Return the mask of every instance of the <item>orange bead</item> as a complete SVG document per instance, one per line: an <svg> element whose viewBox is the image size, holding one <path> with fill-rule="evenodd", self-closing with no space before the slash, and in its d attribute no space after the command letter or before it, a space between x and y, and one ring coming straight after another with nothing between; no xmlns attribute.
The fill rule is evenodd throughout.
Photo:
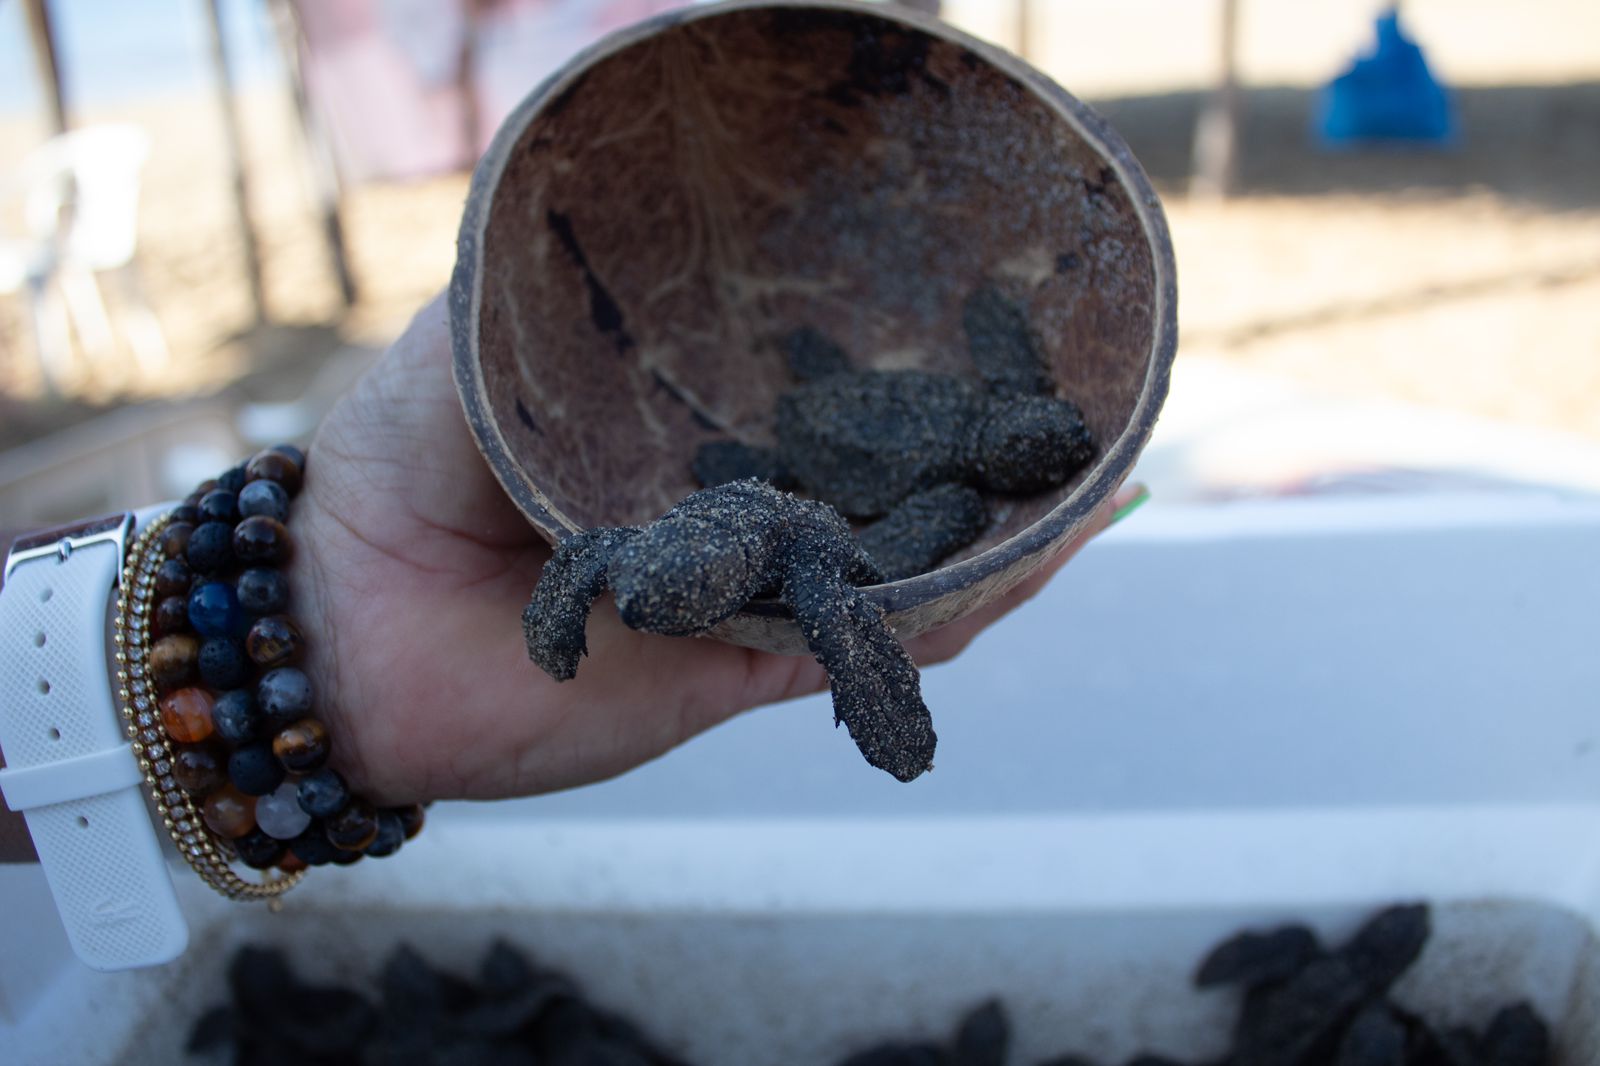
<svg viewBox="0 0 1600 1066"><path fill-rule="evenodd" d="M242 837L255 827L255 797L246 795L230 784L224 786L206 798L202 806L202 818L207 826L221 837L234 838Z"/></svg>
<svg viewBox="0 0 1600 1066"><path fill-rule="evenodd" d="M206 690L191 687L176 690L161 698L159 705L167 732L173 739L181 743L197 743L212 735L214 727L212 714L213 698Z"/></svg>
<svg viewBox="0 0 1600 1066"><path fill-rule="evenodd" d="M278 869L284 873L293 873L307 869L308 865L291 851L286 850L277 864Z"/></svg>

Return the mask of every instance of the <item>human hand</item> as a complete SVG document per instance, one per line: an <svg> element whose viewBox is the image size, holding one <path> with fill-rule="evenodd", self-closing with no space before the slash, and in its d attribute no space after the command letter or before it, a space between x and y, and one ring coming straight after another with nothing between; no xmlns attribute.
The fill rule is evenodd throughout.
<svg viewBox="0 0 1600 1066"><path fill-rule="evenodd" d="M298 546L289 568L295 613L308 633L308 669L333 740L334 762L357 791L384 805L452 798L484 799L540 793L602 780L641 764L743 710L821 690L827 682L820 666L808 657L781 656L703 639L670 638L630 630L602 603L589 618L589 658L574 680L558 684L528 660L518 619L551 550L503 493L472 440L455 390L445 302L437 298L326 418L309 452L308 475L291 524ZM906 648L922 666L950 659L987 626L1034 594L1130 497L1126 494L1100 508L1082 536L1009 594L961 620L907 642Z"/></svg>

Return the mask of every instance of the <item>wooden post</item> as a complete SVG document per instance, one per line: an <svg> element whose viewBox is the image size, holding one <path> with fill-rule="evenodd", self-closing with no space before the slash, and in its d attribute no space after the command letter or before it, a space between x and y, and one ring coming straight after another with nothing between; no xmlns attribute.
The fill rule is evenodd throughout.
<svg viewBox="0 0 1600 1066"><path fill-rule="evenodd" d="M262 280L259 246L249 213L247 176L244 165L238 116L235 105L233 78L225 49L221 27L220 0L204 0L210 52L216 85L219 108L224 125L225 143L231 173L236 220L245 254L247 276L254 318L252 325L258 325L267 320Z"/></svg>
<svg viewBox="0 0 1600 1066"><path fill-rule="evenodd" d="M66 132L69 126L54 32L47 0L23 0L33 55L50 113L52 132L57 135Z"/></svg>
<svg viewBox="0 0 1600 1066"><path fill-rule="evenodd" d="M342 192L337 166L326 130L309 96L301 63L299 27L289 0L269 0L270 13L290 86L302 137L309 159L312 182L331 266L338 284L343 304L348 308L357 300L357 287L349 262L340 211Z"/></svg>
<svg viewBox="0 0 1600 1066"><path fill-rule="evenodd" d="M461 106L461 131L466 144L466 156L469 170L475 165L483 135L483 119L478 105L477 88L477 26L483 4L476 0L467 0L462 6L463 24L457 63L456 80Z"/></svg>
<svg viewBox="0 0 1600 1066"><path fill-rule="evenodd" d="M1236 46L1238 19L1238 0L1221 0L1218 84L1196 124L1193 166L1190 189L1191 195L1224 199L1234 191L1237 178L1238 132L1241 101L1238 87Z"/></svg>
<svg viewBox="0 0 1600 1066"><path fill-rule="evenodd" d="M53 397L61 395L60 376L73 360L71 338L59 288L53 284L53 268L49 275L30 279L28 303L33 337L46 390ZM23 0L35 67L48 110L48 126L53 137L66 133L70 124L64 93L55 33L47 0ZM63 239L75 210L76 184L71 174L60 177L62 200L54 238L58 243Z"/></svg>

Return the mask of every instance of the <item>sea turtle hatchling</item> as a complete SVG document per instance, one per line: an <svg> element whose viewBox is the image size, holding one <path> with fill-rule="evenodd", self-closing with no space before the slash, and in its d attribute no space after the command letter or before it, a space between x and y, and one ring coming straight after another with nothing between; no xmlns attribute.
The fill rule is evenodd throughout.
<svg viewBox="0 0 1600 1066"><path fill-rule="evenodd" d="M855 585L879 583L884 577L857 544L846 521L828 504L800 499L753 478L694 492L654 522L643 526L596 528L570 535L556 547L522 616L529 657L557 681L575 677L580 656L586 653L585 624L594 600L609 586L623 622L636 630L676 636L704 633L754 599L774 595L792 611L809 648L829 676L836 723L842 721L868 762L907 782L931 767L936 740L915 664L890 631L881 611Z"/></svg>
<svg viewBox="0 0 1600 1066"><path fill-rule="evenodd" d="M962 319L970 353L982 381L918 370L856 370L840 347L813 328L796 329L783 340L790 367L799 383L778 398L775 449L764 449L729 440L707 442L696 454L692 470L701 484L708 486L756 476L828 503L852 519L882 519L861 531L861 545L890 581L916 575L977 538L989 522L981 491L1008 495L1032 493L1064 484L1093 458L1095 445L1079 408L1059 396L1023 310L988 283L965 300Z"/></svg>

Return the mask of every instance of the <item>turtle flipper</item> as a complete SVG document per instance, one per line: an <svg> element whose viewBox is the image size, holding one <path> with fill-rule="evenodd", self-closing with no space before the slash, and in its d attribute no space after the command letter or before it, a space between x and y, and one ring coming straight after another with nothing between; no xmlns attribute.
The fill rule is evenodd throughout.
<svg viewBox="0 0 1600 1066"><path fill-rule="evenodd" d="M576 675L579 658L586 653L585 625L592 603L607 588L607 567L615 551L640 532L636 527L596 528L572 535L558 545L544 568L530 602L521 616L529 658L556 680L568 680Z"/></svg>
<svg viewBox="0 0 1600 1066"><path fill-rule="evenodd" d="M858 544L888 581L902 580L931 570L945 557L973 542L988 526L988 511L981 495L970 487L953 483L938 486L909 496L883 518L862 530L857 537Z"/></svg>
<svg viewBox="0 0 1600 1066"><path fill-rule="evenodd" d="M858 590L841 579L837 572L799 563L785 577L782 598L794 614L810 649L829 677L836 722L842 721L868 763L905 782L931 769L936 740L929 712L921 697L918 668L888 628L882 611Z"/></svg>
<svg viewBox="0 0 1600 1066"><path fill-rule="evenodd" d="M993 284L985 284L971 294L963 305L963 324L968 340L971 357L980 375L993 391L999 393L1052 395L1056 385L1023 309L1005 296Z"/></svg>

